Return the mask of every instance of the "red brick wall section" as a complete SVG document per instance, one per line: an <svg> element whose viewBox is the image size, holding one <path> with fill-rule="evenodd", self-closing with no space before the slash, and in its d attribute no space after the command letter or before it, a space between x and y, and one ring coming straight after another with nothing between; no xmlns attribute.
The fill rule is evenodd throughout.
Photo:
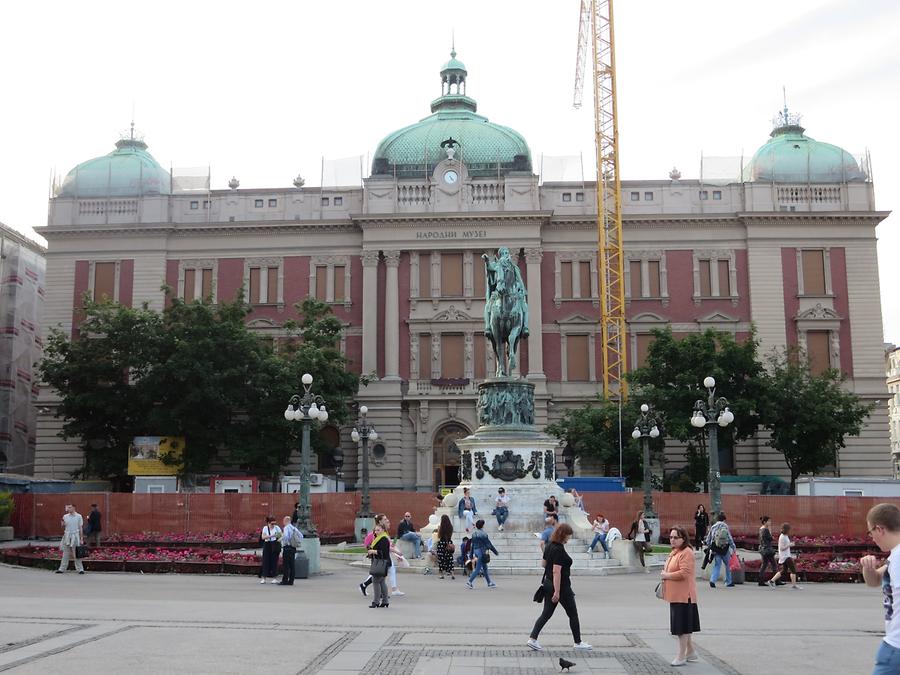
<svg viewBox="0 0 900 675"><path fill-rule="evenodd" d="M134 271L134 259L122 259L120 263L119 294L119 303L124 306L132 307L133 299Z"/></svg>
<svg viewBox="0 0 900 675"><path fill-rule="evenodd" d="M243 283L243 268L244 262L243 258L226 258L218 260L218 270L216 290L216 298L217 302L234 302ZM249 290L244 288L246 301Z"/></svg>
<svg viewBox="0 0 900 675"><path fill-rule="evenodd" d="M58 538L61 534L61 519L66 504L74 503L81 514L88 514L91 503L98 503L103 514L103 528L106 533L243 531L255 532L270 514L280 518L291 514L298 495L269 493L216 495L204 494L166 494L160 495L112 493L38 494L14 494L13 526L17 538ZM751 495L723 495L723 505L731 530L737 534L753 534L758 530L760 515L769 515L776 526L789 521L796 536L840 535L862 538L866 536L865 514L873 505L883 502L900 503L900 499L864 497L807 497ZM319 531L325 534L351 534L359 503L359 492L312 494L312 518ZM393 532L406 510L410 511L417 527L424 528L439 501L432 493L380 491L370 493L373 512L388 514ZM642 504L643 493L630 493L585 493L585 506L592 515L602 513L625 535ZM693 532L693 515L699 502L709 507L708 495L685 493L653 493L654 504L660 515L663 532L677 524Z"/></svg>
<svg viewBox="0 0 900 675"><path fill-rule="evenodd" d="M830 248L830 258L832 285L832 290L834 294L834 309L842 318L839 329L840 353L840 369L849 377L853 377L853 354L851 340L851 326L849 316L849 305L847 281L846 256L846 250L842 247Z"/></svg>
<svg viewBox="0 0 900 675"><path fill-rule="evenodd" d="M75 262L75 271L73 301L73 322L72 337L75 338L78 334L78 327L82 320L83 295L89 290L89 261L85 260L80 260Z"/></svg>
<svg viewBox="0 0 900 675"><path fill-rule="evenodd" d="M781 248L783 283L784 309L786 340L786 344L791 347L796 347L798 343L795 318L799 309L799 301L798 294L799 286L796 257L796 248L790 247Z"/></svg>
<svg viewBox="0 0 900 675"><path fill-rule="evenodd" d="M166 308L170 306L172 298L176 296L178 292L178 282L179 260L167 260L166 265L165 280L166 284L170 289L170 294L166 296L165 303Z"/></svg>

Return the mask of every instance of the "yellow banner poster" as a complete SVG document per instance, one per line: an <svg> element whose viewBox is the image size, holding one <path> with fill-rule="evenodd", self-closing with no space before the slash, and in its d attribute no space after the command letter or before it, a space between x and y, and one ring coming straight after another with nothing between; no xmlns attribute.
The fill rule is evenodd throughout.
<svg viewBox="0 0 900 675"><path fill-rule="evenodd" d="M177 475L182 467L181 459L185 442L184 437L163 437L150 436L146 437L135 437L129 449L128 470L128 475L154 476Z"/></svg>

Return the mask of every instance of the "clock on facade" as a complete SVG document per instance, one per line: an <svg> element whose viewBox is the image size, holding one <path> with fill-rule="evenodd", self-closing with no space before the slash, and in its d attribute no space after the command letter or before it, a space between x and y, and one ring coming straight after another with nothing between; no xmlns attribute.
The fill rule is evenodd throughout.
<svg viewBox="0 0 900 675"><path fill-rule="evenodd" d="M443 178L444 182L451 185L456 183L459 178L459 174L454 170L448 170L443 174Z"/></svg>

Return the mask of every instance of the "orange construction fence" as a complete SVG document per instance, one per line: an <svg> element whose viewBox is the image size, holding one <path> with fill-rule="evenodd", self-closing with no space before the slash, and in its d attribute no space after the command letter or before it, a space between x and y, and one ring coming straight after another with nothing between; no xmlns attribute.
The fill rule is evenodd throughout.
<svg viewBox="0 0 900 675"><path fill-rule="evenodd" d="M234 494L151 494L105 493L37 494L14 494L15 506L11 522L18 538L53 538L61 535L61 519L66 504L74 503L80 513L87 514L92 503L97 503L102 513L102 526L105 533L178 532L256 531L269 514L279 517L292 514L297 495L273 493ZM769 515L776 526L785 521L791 522L795 536L841 535L862 538L866 535L865 515L872 505L887 501L900 505L899 499L863 497L815 497L748 495L723 495L723 509L733 533L756 533L761 515ZM311 494L313 521L322 534L351 535L360 500L359 492ZM439 502L432 493L390 491L371 492L372 511L388 514L394 528L406 510L410 512L417 527L423 527ZM592 514L602 513L625 534L643 502L643 493L584 493L585 508ZM693 532L693 515L699 502L709 507L707 494L655 492L652 497L664 530L677 524ZM525 508L540 511L541 504L526 505L517 503L512 488L510 512ZM485 504L480 515L488 520L489 508Z"/></svg>

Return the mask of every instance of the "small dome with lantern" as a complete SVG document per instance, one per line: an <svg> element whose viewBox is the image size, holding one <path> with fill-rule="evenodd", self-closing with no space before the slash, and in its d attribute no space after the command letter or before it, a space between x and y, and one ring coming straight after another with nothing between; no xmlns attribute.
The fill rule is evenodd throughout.
<svg viewBox="0 0 900 675"><path fill-rule="evenodd" d="M147 150L147 145L141 138L135 138L133 124L130 135L117 141L115 150L106 155L82 162L68 172L57 193L57 197L94 198L107 198L130 197L148 195L166 195L171 193L171 182L170 175Z"/></svg>
<svg viewBox="0 0 900 675"><path fill-rule="evenodd" d="M758 150L743 171L743 181L782 183L830 183L861 182L866 180L866 176L852 155L840 147L805 136L805 130L800 124L800 116L789 112L786 105L776 117L769 141Z"/></svg>

